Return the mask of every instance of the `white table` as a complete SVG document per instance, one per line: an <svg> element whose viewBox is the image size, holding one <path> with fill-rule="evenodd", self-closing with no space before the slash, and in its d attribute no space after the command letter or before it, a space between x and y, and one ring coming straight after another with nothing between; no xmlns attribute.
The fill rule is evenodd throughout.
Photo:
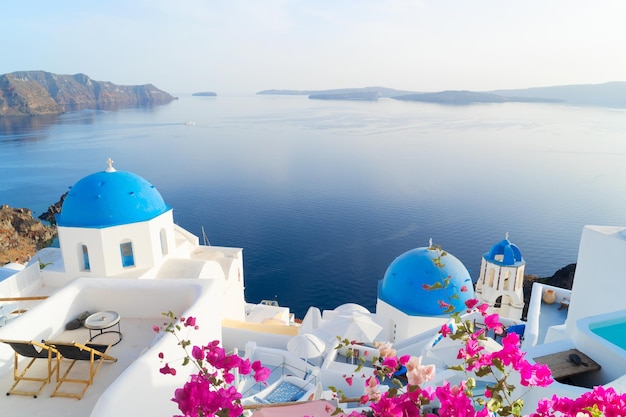
<svg viewBox="0 0 626 417"><path fill-rule="evenodd" d="M99 311L89 316L85 321L84 326L89 329L90 337L89 341L93 341L97 337L107 333L114 333L118 334L119 338L117 342L112 345L118 344L122 339L122 335L120 325L120 314L114 311ZM112 330L110 329L117 325L117 330Z"/></svg>

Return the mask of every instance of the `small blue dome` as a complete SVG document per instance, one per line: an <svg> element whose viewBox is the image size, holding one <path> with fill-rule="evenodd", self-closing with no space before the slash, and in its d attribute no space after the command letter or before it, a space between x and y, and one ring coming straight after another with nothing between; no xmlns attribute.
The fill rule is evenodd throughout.
<svg viewBox="0 0 626 417"><path fill-rule="evenodd" d="M440 303L444 302L454 307L454 311L460 312L466 309L465 301L474 298L473 284L469 272L457 258L450 254L441 257L442 267L436 265L435 260L443 251L433 248L423 247L408 251L396 258L389 266L383 279L379 283L378 296L382 300L408 315L417 316L438 316L446 313ZM427 289L437 283L443 284L445 279L449 279L449 285L439 289Z"/></svg>
<svg viewBox="0 0 626 417"><path fill-rule="evenodd" d="M520 266L526 263L525 262L519 249L516 245L511 243L508 239L505 239L500 242L492 246L489 252L483 255L483 257L486 261L503 266Z"/></svg>
<svg viewBox="0 0 626 417"><path fill-rule="evenodd" d="M71 188L63 203L61 212L57 217L58 226L92 228L101 228L122 225L150 220L172 209L164 201L161 195L151 183L139 176L133 173L109 169L105 171L95 173L80 180Z"/></svg>

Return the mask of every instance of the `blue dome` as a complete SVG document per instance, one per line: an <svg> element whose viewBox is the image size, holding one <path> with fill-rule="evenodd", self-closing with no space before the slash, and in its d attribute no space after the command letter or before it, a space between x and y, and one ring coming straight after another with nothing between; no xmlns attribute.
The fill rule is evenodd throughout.
<svg viewBox="0 0 626 417"><path fill-rule="evenodd" d="M489 252L483 255L483 257L486 261L503 266L520 266L526 263L525 262L519 249L516 245L512 244L508 239L505 239L500 242L492 246Z"/></svg>
<svg viewBox="0 0 626 417"><path fill-rule="evenodd" d="M171 209L164 201L162 197L152 184L138 175L128 172L112 170L107 170L90 175L80 180L71 188L63 203L61 212L57 217L58 226L72 227L99 228L122 225L150 220Z"/></svg>
<svg viewBox="0 0 626 417"><path fill-rule="evenodd" d="M408 251L396 258L389 266L383 279L379 283L379 298L408 315L438 316L446 313L441 305L442 301L454 307L454 311L460 312L466 309L465 301L474 298L473 285L469 273L465 267L457 258L450 254L441 257L442 268L436 265L434 260L441 254L441 250L425 247ZM447 277L450 281L449 285L439 289L428 289L423 287L443 282Z"/></svg>

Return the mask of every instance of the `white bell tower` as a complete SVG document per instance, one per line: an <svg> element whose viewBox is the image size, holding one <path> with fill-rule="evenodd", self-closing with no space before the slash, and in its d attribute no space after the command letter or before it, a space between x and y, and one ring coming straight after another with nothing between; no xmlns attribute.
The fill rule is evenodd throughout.
<svg viewBox="0 0 626 417"><path fill-rule="evenodd" d="M505 239L491 247L490 251L482 256L480 272L475 291L478 300L489 305L492 312L511 319L517 320L521 318L524 303L523 286L525 262L518 247L509 241L507 232Z"/></svg>

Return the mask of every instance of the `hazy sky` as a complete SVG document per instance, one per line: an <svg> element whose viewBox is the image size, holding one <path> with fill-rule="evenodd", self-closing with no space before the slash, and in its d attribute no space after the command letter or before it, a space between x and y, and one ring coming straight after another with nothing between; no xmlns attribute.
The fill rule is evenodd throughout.
<svg viewBox="0 0 626 417"><path fill-rule="evenodd" d="M9 0L1 5L1 37L0 74L21 70L41 70L64 74L84 73L96 80L125 84L152 84L173 94L209 91L225 94L253 93L265 89L326 89L348 87L380 86L418 91L437 91L449 89L485 90L626 80L626 55L623 44L626 39L626 0L188 0L112 0L96 1L74 0Z"/></svg>

